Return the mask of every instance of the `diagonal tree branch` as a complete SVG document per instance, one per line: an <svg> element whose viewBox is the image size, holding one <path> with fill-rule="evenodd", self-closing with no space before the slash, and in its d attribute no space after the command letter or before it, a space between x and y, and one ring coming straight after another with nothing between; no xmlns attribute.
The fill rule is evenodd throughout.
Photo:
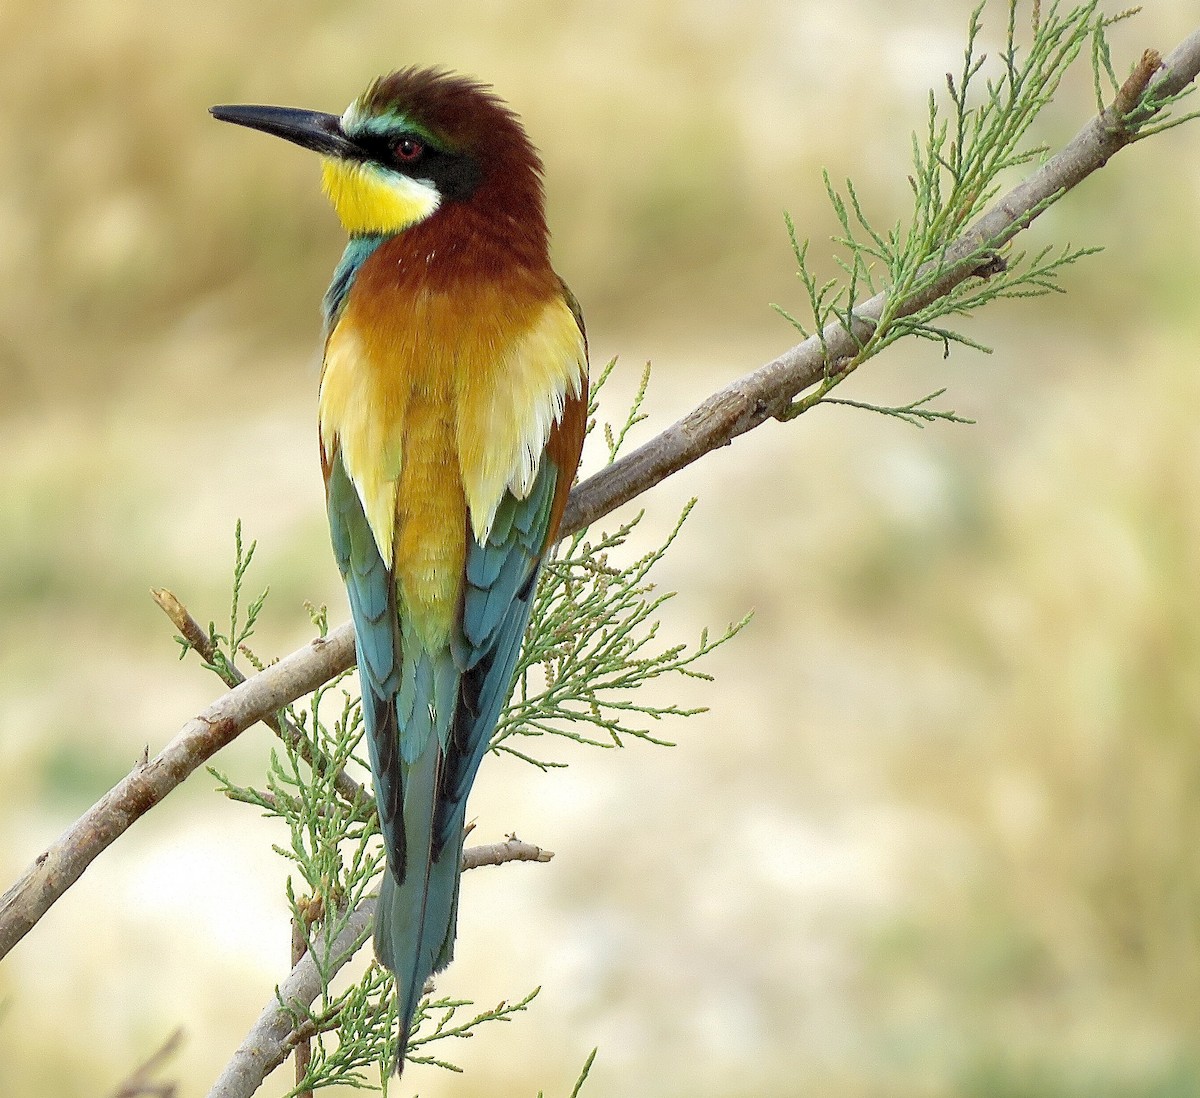
<svg viewBox="0 0 1200 1098"><path fill-rule="evenodd" d="M795 396L820 381L839 359L851 358L882 316L887 298L886 290L856 308L852 330L836 322L714 394L665 431L579 485L572 493L564 517L564 534L580 530L706 454L782 413ZM904 301L895 315L910 316L945 295L979 270L981 253L1002 246L1030 224L1056 198L1105 165L1116 152L1137 139L1137 132L1124 121L1147 89L1157 98L1180 93L1200 72L1200 28L1167 57L1163 73L1151 83L1158 55L1149 50L1110 108L1091 120L1064 149L1007 194L947 249L941 262L942 276ZM932 262L921 273L935 271Z"/></svg>
<svg viewBox="0 0 1200 1098"><path fill-rule="evenodd" d="M270 1072L285 1061L303 1035L296 1032L296 1017L309 1007L322 992L321 968L326 972L326 981L354 956L370 935L377 900L373 897L363 901L351 914L343 931L333 940L320 968L310 954L304 954L276 992L227 1064L209 1092L209 1098L249 1098ZM505 842L470 848L463 853L463 870L515 861L551 861L552 853L511 836Z"/></svg>
<svg viewBox="0 0 1200 1098"><path fill-rule="evenodd" d="M144 761L67 830L0 899L0 959L10 950L108 845L216 751L245 729L353 665L353 628L346 623L230 691L184 727L153 761ZM707 454L772 418L786 419L793 398L850 359L890 304L884 291L855 310L848 328L836 323L717 392L656 437L576 487L571 494L560 534L567 538ZM1158 65L1158 54L1148 50L1109 108L1088 122L1067 146L1003 196L926 271L935 277L894 307L894 315L909 316L948 293L968 278L985 273L987 252L1010 241L1056 200L1152 128L1160 109L1146 106L1182 92L1200 73L1200 28Z"/></svg>

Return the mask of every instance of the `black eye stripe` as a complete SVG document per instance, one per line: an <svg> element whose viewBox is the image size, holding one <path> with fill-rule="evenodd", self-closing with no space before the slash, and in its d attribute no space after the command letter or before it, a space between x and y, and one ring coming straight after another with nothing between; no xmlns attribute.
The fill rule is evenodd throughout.
<svg viewBox="0 0 1200 1098"><path fill-rule="evenodd" d="M365 159L375 160L387 164L392 158L392 150L400 141L411 135L400 134L392 136L376 133L367 132L353 136L353 141L362 152Z"/></svg>
<svg viewBox="0 0 1200 1098"><path fill-rule="evenodd" d="M352 137L364 160L375 162L389 169L418 179L431 181L437 188L443 199L453 201L467 199L483 177L478 161L466 154L453 152L435 146L422 136L414 133L396 132L389 134L365 132ZM406 161L397 155L398 146L406 140L421 145L421 154Z"/></svg>

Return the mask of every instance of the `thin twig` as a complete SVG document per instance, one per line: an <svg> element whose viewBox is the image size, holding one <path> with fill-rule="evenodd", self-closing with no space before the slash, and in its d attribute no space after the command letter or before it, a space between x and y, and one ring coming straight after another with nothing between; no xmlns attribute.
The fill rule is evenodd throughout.
<svg viewBox="0 0 1200 1098"><path fill-rule="evenodd" d="M156 1052L132 1073L130 1077L115 1091L113 1098L174 1098L177 1092L177 1085L172 1082L156 1082L153 1077L160 1072L169 1060L177 1051L183 1039L183 1029L176 1029Z"/></svg>
<svg viewBox="0 0 1200 1098"><path fill-rule="evenodd" d="M244 675L231 664L218 662L216 650L212 640L177 597L169 590L162 588L151 588L151 596L180 632L183 639L221 678L232 689L246 680ZM308 766L327 772L331 767L330 761L318 751L314 756L314 745L301 729L280 712L266 715L262 720L276 735L293 747ZM369 803L373 796L342 769L338 769L334 777L334 787L340 796L352 806Z"/></svg>
<svg viewBox="0 0 1200 1098"><path fill-rule="evenodd" d="M503 842L478 846L466 849L463 855L463 871L486 866L496 866L513 861L532 861L544 863L551 861L554 856L553 852L521 841L514 835L509 835Z"/></svg>
<svg viewBox="0 0 1200 1098"><path fill-rule="evenodd" d="M352 666L354 651L352 627L347 623L241 684L187 724L152 762L140 765L68 829L0 900L0 959L10 950L106 847L204 761L244 729ZM887 300L886 291L869 300L849 318L849 326L836 323L714 394L661 434L572 490L560 536L569 537L703 456L772 418L784 417L794 397L824 377L829 363L850 358L881 317ZM938 259L941 276L890 310L894 318L913 314L946 294L976 271L982 250L1010 241L1059 195L1070 190L1137 137L1154 115L1139 117L1136 127L1126 121L1130 111L1118 103L1090 121L1063 150L1000 199ZM1148 91L1159 100L1180 93L1200 72L1200 32L1196 31L1170 54Z"/></svg>
<svg viewBox="0 0 1200 1098"><path fill-rule="evenodd" d="M280 985L210 1090L208 1098L249 1098L267 1075L286 1060L298 1043L311 1034L313 1027L295 1023L322 991L322 969L327 980L354 956L370 935L376 901L374 896L362 902L349 916L346 926L332 943L320 967L307 952ZM551 852L511 836L505 842L470 848L463 852L463 870L515 861L547 862L553 857Z"/></svg>

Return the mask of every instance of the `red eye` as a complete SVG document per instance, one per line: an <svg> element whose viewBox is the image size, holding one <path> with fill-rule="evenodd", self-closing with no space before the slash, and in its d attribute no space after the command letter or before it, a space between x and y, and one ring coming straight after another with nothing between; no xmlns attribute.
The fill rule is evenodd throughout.
<svg viewBox="0 0 1200 1098"><path fill-rule="evenodd" d="M396 160L403 163L410 163L416 161L423 155L425 148L422 142L413 138L403 138L394 146L393 151Z"/></svg>

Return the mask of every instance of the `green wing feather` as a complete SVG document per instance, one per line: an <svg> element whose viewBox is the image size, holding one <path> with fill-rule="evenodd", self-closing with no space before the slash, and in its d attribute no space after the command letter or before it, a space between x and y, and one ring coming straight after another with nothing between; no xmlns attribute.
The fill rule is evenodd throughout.
<svg viewBox="0 0 1200 1098"><path fill-rule="evenodd" d="M545 456L528 497L520 499L506 492L484 544L468 536L461 620L446 650L428 651L406 619L391 571L382 561L354 486L335 454L326 491L334 552L346 585L355 626L366 735L388 865L376 909L375 948L379 961L395 974L400 1002L400 1065L413 1016L426 980L452 958L467 797L503 706L508 697L531 606L558 479L557 466Z"/></svg>

